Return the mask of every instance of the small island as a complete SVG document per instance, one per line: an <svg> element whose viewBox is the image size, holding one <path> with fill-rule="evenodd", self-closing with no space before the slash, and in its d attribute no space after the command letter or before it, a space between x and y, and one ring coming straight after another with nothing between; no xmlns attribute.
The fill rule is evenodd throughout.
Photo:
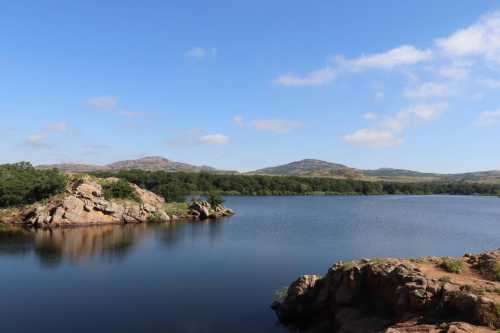
<svg viewBox="0 0 500 333"><path fill-rule="evenodd" d="M155 222L169 222L179 220L195 220L214 219L234 215L231 209L224 207L222 198L216 194L210 194L207 200L193 199L189 204L185 202L168 202L161 196L138 186L125 180L114 177L100 178L90 175L81 174L75 175L65 175L56 170L37 170L27 163L12 164L0 167L0 176L3 180L0 195L0 222L7 224L17 224L36 227L50 227Z"/></svg>
<svg viewBox="0 0 500 333"><path fill-rule="evenodd" d="M314 275L306 275L299 278L287 288L277 292L276 300L271 307L276 313L281 323L291 328L306 332L316 332L369 333L374 332L397 333L438 333L497 332L500 327L500 248L499 250L477 254L467 254L460 258L450 257L427 257L416 259L366 259L348 262L338 262L329 269L325 277Z"/></svg>

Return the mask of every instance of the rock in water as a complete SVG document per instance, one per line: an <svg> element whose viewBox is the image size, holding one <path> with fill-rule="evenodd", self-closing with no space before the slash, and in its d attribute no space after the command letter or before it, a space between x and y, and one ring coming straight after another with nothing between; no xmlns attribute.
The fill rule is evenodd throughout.
<svg viewBox="0 0 500 333"><path fill-rule="evenodd" d="M450 273L441 268L442 259L429 257L416 260L381 259L344 263L340 262L331 267L324 278L314 275L305 275L293 282L288 289L285 299L279 302L274 302L271 306L282 323L290 327L308 332L352 332L361 333L382 332L393 333L446 332L450 333L485 332L496 332L500 327L500 282L491 272L491 267L500 267L500 249L477 255L467 255L462 258L457 258L463 265L463 273Z"/></svg>

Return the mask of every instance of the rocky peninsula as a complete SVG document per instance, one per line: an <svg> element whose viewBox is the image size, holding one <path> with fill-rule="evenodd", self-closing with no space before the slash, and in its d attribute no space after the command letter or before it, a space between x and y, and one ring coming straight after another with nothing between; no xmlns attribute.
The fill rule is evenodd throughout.
<svg viewBox="0 0 500 333"><path fill-rule="evenodd" d="M500 326L500 249L494 251L478 254L467 254L459 258L450 258L428 257L417 259L367 259L349 262L338 262L329 269L325 277L314 275L305 275L294 281L272 306L282 324L299 331L312 332L373 333L377 332L394 333L436 333L499 332Z"/></svg>
<svg viewBox="0 0 500 333"><path fill-rule="evenodd" d="M233 211L221 204L213 205L204 200L195 200L181 209L176 209L173 213L169 210L164 198L131 183L126 183L125 186L131 189L133 199L125 198L110 198L105 196L104 187L124 181L114 178L108 178L102 179L86 176L70 179L64 192L32 204L0 210L0 223L15 224L37 227L50 227L96 225L126 223L167 222L182 219L190 220L213 219L233 215Z"/></svg>

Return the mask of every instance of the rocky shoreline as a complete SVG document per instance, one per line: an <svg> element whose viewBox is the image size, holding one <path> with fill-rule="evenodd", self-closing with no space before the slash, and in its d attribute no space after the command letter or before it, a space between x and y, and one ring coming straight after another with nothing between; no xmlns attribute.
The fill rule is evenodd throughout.
<svg viewBox="0 0 500 333"><path fill-rule="evenodd" d="M120 181L116 178L96 179L89 177L69 181L65 192L43 201L24 206L0 210L0 223L11 224L18 224L33 227L53 227L113 224L155 222L169 222L179 220L193 220L214 219L233 215L234 211L221 205L213 206L205 200L195 200L182 211L170 215L166 207L165 199L149 191L143 189L134 184L130 184L138 200L116 199L105 199L102 185Z"/></svg>
<svg viewBox="0 0 500 333"><path fill-rule="evenodd" d="M468 254L460 258L447 258L429 257L417 259L377 259L348 262L338 262L329 269L325 277L314 275L305 275L293 282L281 299L274 302L271 307L276 313L281 323L295 330L309 332L373 333L377 332L396 333L438 333L497 332L500 328L500 249L494 251L478 254Z"/></svg>

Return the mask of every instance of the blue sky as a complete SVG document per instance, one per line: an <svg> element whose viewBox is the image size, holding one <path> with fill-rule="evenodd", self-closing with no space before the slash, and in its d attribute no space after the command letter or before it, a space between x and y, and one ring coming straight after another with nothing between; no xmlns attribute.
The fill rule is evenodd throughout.
<svg viewBox="0 0 500 333"><path fill-rule="evenodd" d="M453 172L500 169L500 3L492 0L448 1L239 1L41 1L6 1L0 13L0 129L5 134L0 142L0 163L28 160L34 163L84 162L101 164L149 155L161 155L174 160L229 169L250 170L306 158L316 158L362 168L394 167L439 172Z"/></svg>

